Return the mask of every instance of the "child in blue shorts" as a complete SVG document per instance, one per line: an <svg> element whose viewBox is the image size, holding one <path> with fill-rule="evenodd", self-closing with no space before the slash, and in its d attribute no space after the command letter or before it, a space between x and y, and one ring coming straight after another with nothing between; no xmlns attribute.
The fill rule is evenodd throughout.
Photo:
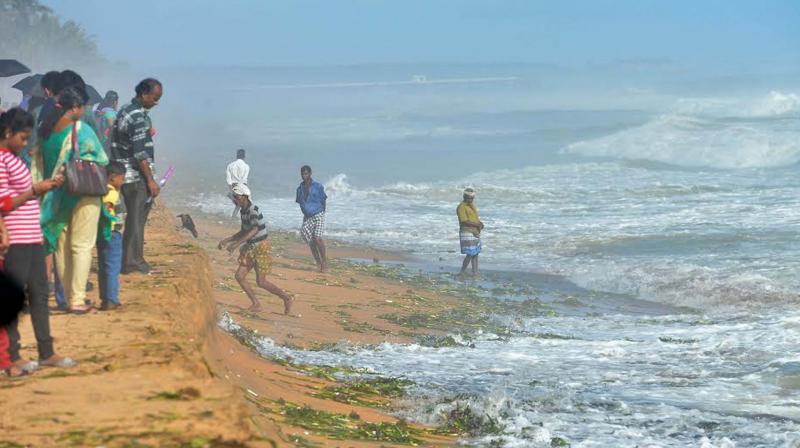
<svg viewBox="0 0 800 448"><path fill-rule="evenodd" d="M125 173L125 168L123 164L117 161L110 161L106 168L108 185L108 192L102 199L103 204L97 241L99 293L101 301L101 310L112 310L120 307L119 294L119 280L122 258L122 235L121 231L123 219L117 215L117 207L119 203L120 195L119 190L123 184Z"/></svg>

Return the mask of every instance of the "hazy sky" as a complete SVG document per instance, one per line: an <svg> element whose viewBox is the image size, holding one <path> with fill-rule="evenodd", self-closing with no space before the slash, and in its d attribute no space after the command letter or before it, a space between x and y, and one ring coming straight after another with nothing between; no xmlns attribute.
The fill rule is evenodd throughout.
<svg viewBox="0 0 800 448"><path fill-rule="evenodd" d="M43 0L61 16L78 20L97 40L103 53L111 58L133 62L141 60L153 65L326 65L376 63L478 63L515 62L581 66L586 64L631 63L679 66L683 68L721 73L753 72L776 73L800 72L800 0L649 1L645 0L540 1L528 0L141 0L122 1L94 0Z"/></svg>

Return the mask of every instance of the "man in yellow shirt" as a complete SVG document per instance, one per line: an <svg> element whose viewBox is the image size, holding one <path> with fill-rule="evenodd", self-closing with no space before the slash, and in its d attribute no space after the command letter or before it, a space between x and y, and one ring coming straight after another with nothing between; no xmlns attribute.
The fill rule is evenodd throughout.
<svg viewBox="0 0 800 448"><path fill-rule="evenodd" d="M461 252L465 256L460 273L463 275L471 262L473 275L477 275L478 269L478 256L481 251L480 231L484 228L484 224L479 220L477 209L474 203L475 195L475 191L471 188L465 188L463 195L463 200L458 206L456 211L459 221L459 232Z"/></svg>

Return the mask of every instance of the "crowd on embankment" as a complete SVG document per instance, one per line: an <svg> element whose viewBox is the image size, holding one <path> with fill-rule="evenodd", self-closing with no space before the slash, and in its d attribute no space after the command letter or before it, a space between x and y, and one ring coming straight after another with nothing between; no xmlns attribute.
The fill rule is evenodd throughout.
<svg viewBox="0 0 800 448"><path fill-rule="evenodd" d="M71 70L48 72L40 78L42 97L26 97L22 105L3 112L0 116L0 247L4 274L25 292L26 304L34 330L38 355L38 360L22 360L17 318L0 330L0 367L9 377L27 375L42 367L73 367L75 360L56 352L50 328L49 296L54 295L59 309L75 314L84 314L120 308L119 273L150 272L150 267L144 259L144 229L149 211L161 188L154 179L154 130L147 111L157 105L163 91L162 83L153 78L144 79L135 86L135 97L117 111L119 95L111 90L93 108L82 76ZM94 285L89 280L93 249L97 248L99 305L87 299L86 290Z"/></svg>

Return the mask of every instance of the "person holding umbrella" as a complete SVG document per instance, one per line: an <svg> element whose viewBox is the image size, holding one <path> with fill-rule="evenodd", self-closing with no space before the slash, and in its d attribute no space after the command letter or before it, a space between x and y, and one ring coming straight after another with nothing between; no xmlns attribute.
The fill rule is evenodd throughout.
<svg viewBox="0 0 800 448"><path fill-rule="evenodd" d="M29 68L20 62L14 59L0 59L0 77L10 77L32 72Z"/></svg>
<svg viewBox="0 0 800 448"><path fill-rule="evenodd" d="M31 110L34 120L36 120L37 127L42 118L46 117L48 113L56 107L56 102L55 98L56 94L56 89L59 73L54 70L45 73L39 81L39 89L37 89L34 86L30 92L36 99L36 93L41 92L43 99L38 107L34 106ZM32 141L35 143L36 132L34 132Z"/></svg>

